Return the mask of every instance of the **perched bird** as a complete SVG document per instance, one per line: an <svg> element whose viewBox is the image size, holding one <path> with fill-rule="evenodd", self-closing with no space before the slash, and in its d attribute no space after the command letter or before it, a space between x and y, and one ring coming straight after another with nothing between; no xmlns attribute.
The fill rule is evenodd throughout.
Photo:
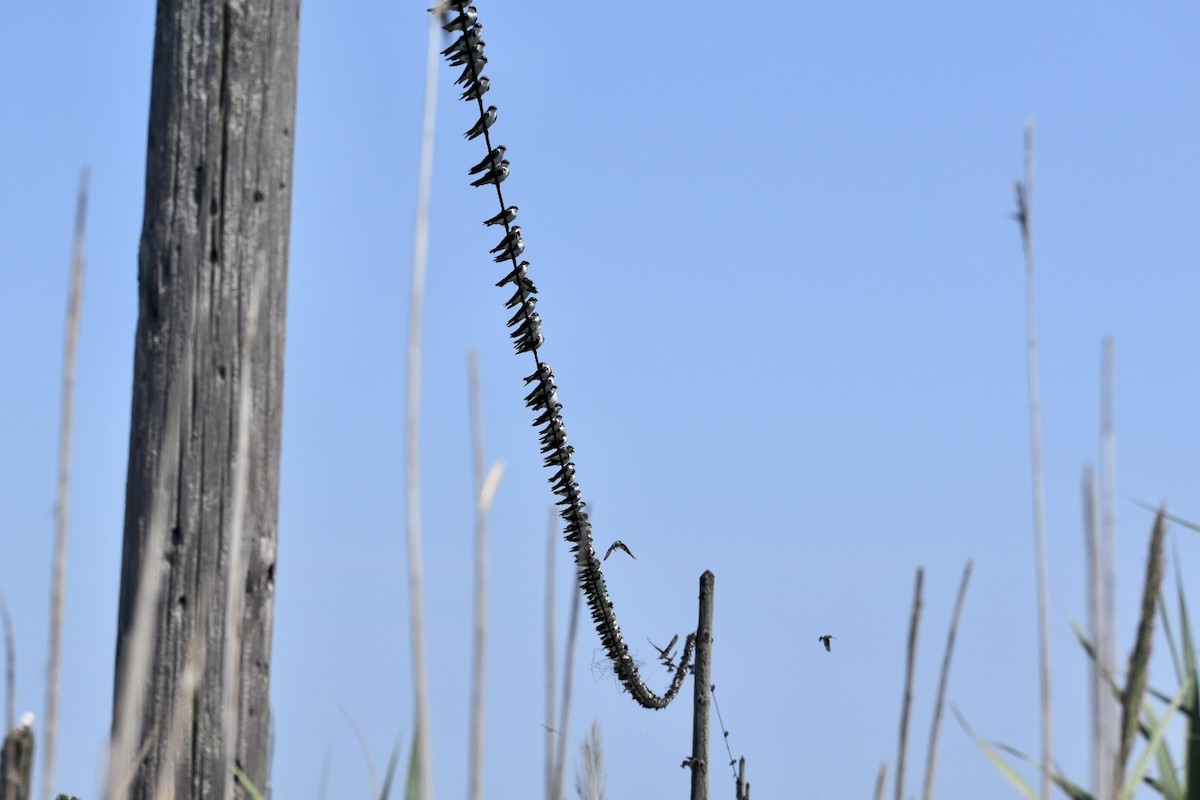
<svg viewBox="0 0 1200 800"><path fill-rule="evenodd" d="M520 226L513 226L507 234L496 246L489 251L492 254L501 254L497 257L497 261L501 261L510 257L509 254L519 243L523 250L523 239ZM500 162L505 165L508 162Z"/></svg>
<svg viewBox="0 0 1200 800"><path fill-rule="evenodd" d="M506 151L506 147L503 144L491 150L479 163L469 169L469 175L476 175L486 170L495 168L501 162Z"/></svg>
<svg viewBox="0 0 1200 800"><path fill-rule="evenodd" d="M518 217L518 207L514 205L506 208L496 215L484 221L485 226L502 225L509 225ZM502 145L492 152L500 151L502 155L505 148ZM486 162L492 157L491 153L481 164Z"/></svg>
<svg viewBox="0 0 1200 800"><path fill-rule="evenodd" d="M460 96L460 100L476 100L486 93L490 90L490 79L486 76L481 76L478 81L466 89Z"/></svg>
<svg viewBox="0 0 1200 800"><path fill-rule="evenodd" d="M831 640L837 637L829 635L825 635L823 636L818 636L819 640L824 646L827 652L831 652Z"/></svg>
<svg viewBox="0 0 1200 800"><path fill-rule="evenodd" d="M478 122L464 134L465 138L472 140L481 135L494 124L498 115L498 108L492 104L483 114Z"/></svg>
<svg viewBox="0 0 1200 800"><path fill-rule="evenodd" d="M442 26L444 31L448 32L457 29L465 29L477 21L477 10L475 6L470 6L464 10L457 16Z"/></svg>
<svg viewBox="0 0 1200 800"><path fill-rule="evenodd" d="M481 74L488 61L486 56L480 55L472 62L465 65L461 74L454 82L455 85L460 85L475 81Z"/></svg>
<svg viewBox="0 0 1200 800"><path fill-rule="evenodd" d="M524 386L536 381L553 381L553 373L549 364L544 362L539 363L537 371L524 379ZM522 266L527 266L527 262L522 262Z"/></svg>
<svg viewBox="0 0 1200 800"><path fill-rule="evenodd" d="M509 245L495 255L494 260L497 263L517 258L525 251L525 244L519 232L518 228L514 226L513 231L518 233L515 237L505 237L505 241L511 240Z"/></svg>
<svg viewBox="0 0 1200 800"><path fill-rule="evenodd" d="M476 23L468 29L456 40L448 47L441 52L442 56L450 57L459 52L470 52L475 45L482 42L481 36L483 28L482 24Z"/></svg>
<svg viewBox="0 0 1200 800"><path fill-rule="evenodd" d="M606 560L614 551L620 549L636 560L636 556L634 556L628 547L620 540L615 540L609 547L605 555L603 560Z"/></svg>
<svg viewBox="0 0 1200 800"><path fill-rule="evenodd" d="M532 296L525 299L525 301L522 305L508 322L507 327L515 325L521 318L529 313L532 313L537 303L537 298Z"/></svg>
<svg viewBox="0 0 1200 800"><path fill-rule="evenodd" d="M482 176L471 183L472 186L479 187L489 184L497 185L505 180L509 174L509 161L503 160L497 165L488 171Z"/></svg>
<svg viewBox="0 0 1200 800"><path fill-rule="evenodd" d="M454 52L449 56L447 62L449 66L464 66L471 62L476 62L477 66L480 59L484 58L485 43L481 39L467 49ZM476 68L476 75L479 71L478 65Z"/></svg>
<svg viewBox="0 0 1200 800"><path fill-rule="evenodd" d="M451 11L457 11L461 13L468 0L446 0L426 10L432 13L445 13Z"/></svg>

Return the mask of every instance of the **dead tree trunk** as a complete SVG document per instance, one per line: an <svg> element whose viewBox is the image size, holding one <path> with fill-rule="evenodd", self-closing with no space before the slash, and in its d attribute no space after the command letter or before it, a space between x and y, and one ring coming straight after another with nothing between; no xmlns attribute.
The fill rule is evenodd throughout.
<svg viewBox="0 0 1200 800"><path fill-rule="evenodd" d="M276 543L288 246L289 238L300 0L159 0L153 61L144 219L139 256L139 320L137 325L116 664L114 743L124 725L133 747L129 765L110 764L110 771L132 770L124 797L146 800L167 786L181 799L249 797L233 789L232 770L236 763L260 789L267 784L269 710L268 697ZM145 619L145 647L137 647L139 585L154 600ZM246 501L234 504L239 481ZM249 414L239 418L244 390Z"/></svg>

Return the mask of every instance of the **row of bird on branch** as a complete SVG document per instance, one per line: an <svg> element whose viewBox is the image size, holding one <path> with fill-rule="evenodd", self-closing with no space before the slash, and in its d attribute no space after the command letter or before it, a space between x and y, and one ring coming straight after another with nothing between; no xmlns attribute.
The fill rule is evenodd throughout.
<svg viewBox="0 0 1200 800"><path fill-rule="evenodd" d="M464 134L468 141L483 137L489 152L468 170L472 186L494 188L501 210L483 223L488 227L501 226L505 234L491 251L495 263L512 265L496 287L512 286L513 293L504 306L514 312L507 323L516 353L532 352L538 369L525 379L525 385L535 384L524 400L535 416L545 467L554 470L550 480L564 524L565 539L571 543L579 578L598 634L620 680L640 704L652 708L663 708L679 690L694 648L694 634L688 635L680 665L665 696L656 695L641 679L629 647L621 633L593 544L592 527L575 473L574 449L568 442L553 372L537 353L545 341L537 310L537 288L529 277L529 261L518 261L526 247L521 228L514 224L518 214L518 206L506 204L501 185L511 174L505 146L493 146L491 132L499 114L494 104L485 109L482 98L493 86L483 71L488 62L477 9L463 0L448 0L429 10L441 15L442 29L458 37L441 52L451 66L462 68L455 83L464 89L459 99L477 104L479 118ZM630 549L618 539L607 549L604 560L620 549L632 558ZM659 654L664 664L675 666L671 645Z"/></svg>

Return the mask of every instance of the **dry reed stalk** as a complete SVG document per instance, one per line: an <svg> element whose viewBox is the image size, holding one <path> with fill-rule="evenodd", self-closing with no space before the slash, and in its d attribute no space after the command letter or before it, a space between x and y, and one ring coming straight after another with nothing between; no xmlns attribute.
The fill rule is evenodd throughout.
<svg viewBox="0 0 1200 800"><path fill-rule="evenodd" d="M1112 683L1116 668L1115 543L1116 452L1114 414L1114 399L1115 343L1111 337L1106 337L1102 344L1101 385L1101 453L1099 499L1100 521L1097 545L1097 568L1099 572L1097 606L1098 624L1093 634L1096 651L1095 663L1099 667L1102 683ZM1104 755L1101 764L1113 765L1118 747L1115 711L1111 695L1101 694L1101 746ZM1114 796L1116 790L1115 773L1106 770L1105 783L1096 785L1098 797ZM1108 794L1099 794L1102 786L1108 790Z"/></svg>
<svg viewBox="0 0 1200 800"><path fill-rule="evenodd" d="M1103 592L1099 534L1097 520L1095 475L1089 467L1084 473L1083 484L1084 537L1088 577L1088 606L1091 647L1090 684L1093 793L1098 798L1113 798L1111 781L1114 776L1112 768L1112 755L1105 751L1106 728L1109 724L1110 693L1104 667L1100 660L1099 645L1102 639L1103 615L1101 598Z"/></svg>
<svg viewBox="0 0 1200 800"><path fill-rule="evenodd" d="M922 604L923 568L917 568L916 579L907 648L905 685L899 736L899 746L896 773L895 800L903 800L903 791L906 763L907 741L912 698L912 688L914 680L918 630Z"/></svg>
<svg viewBox="0 0 1200 800"><path fill-rule="evenodd" d="M885 791L888 765L886 761L881 763L877 778L874 796L874 800L883 800Z"/></svg>
<svg viewBox="0 0 1200 800"><path fill-rule="evenodd" d="M558 745L555 766L556 773L554 778L552 800L562 800L564 795L565 777L566 749L569 740L568 735L572 689L573 665L583 589L576 583L573 587L571 612L570 613L563 668L563 684L558 731Z"/></svg>
<svg viewBox="0 0 1200 800"><path fill-rule="evenodd" d="M483 800L484 705L485 665L487 620L487 578L488 574L487 519L505 465L498 460L484 475L485 457L482 405L479 384L478 354L473 351L469 356L469 385L475 504L475 554L474 625L471 712L471 729L469 747L469 778L468 797L472 800Z"/></svg>
<svg viewBox="0 0 1200 800"><path fill-rule="evenodd" d="M1048 613L1048 583L1045 548L1044 488L1036 310L1036 296L1032 226L1032 197L1034 173L1034 124L1031 119L1026 125L1024 139L1024 179L1014 184L1017 206L1016 218L1020 227L1025 265L1028 382L1029 388L1031 461L1037 591L1040 677L1040 706L1042 743L1041 798L1047 800L1050 796L1052 752L1051 695L1051 674Z"/></svg>
<svg viewBox="0 0 1200 800"><path fill-rule="evenodd" d="M73 424L73 401L78 338L84 278L84 241L88 200L89 171L85 167L81 173L77 199L62 378L57 493L55 508L55 532L50 612L49 651L48 656L41 784L42 800L49 800L52 790L55 764L61 663L62 630L65 606L71 445Z"/></svg>
<svg viewBox="0 0 1200 800"><path fill-rule="evenodd" d="M964 568L948 635L941 671L931 730L923 792L923 800L931 800L940 727L952 655L959 623L974 562L968 560Z"/></svg>
<svg viewBox="0 0 1200 800"><path fill-rule="evenodd" d="M545 635L544 639L545 653L545 720L543 724L545 731L545 797L549 800L553 800L553 793L555 770L555 718L556 714L555 679L555 585L556 515L552 506L549 513L546 559L545 594Z"/></svg>
<svg viewBox="0 0 1200 800"><path fill-rule="evenodd" d="M0 592L0 621L3 625L5 646L5 734L15 729L15 691L16 677L15 644L11 616L4 596Z"/></svg>
<svg viewBox="0 0 1200 800"><path fill-rule="evenodd" d="M424 629L419 467L419 438L421 362L421 321L429 236L429 213L436 113L437 66L440 27L436 14L429 17L420 158L411 278L406 380L406 430L405 434L408 574L416 738L418 769L418 796L420 800L432 800L432 760Z"/></svg>
<svg viewBox="0 0 1200 800"><path fill-rule="evenodd" d="M594 720L582 746L582 756L576 774L575 787L580 800L605 800L605 781L601 732L598 721Z"/></svg>

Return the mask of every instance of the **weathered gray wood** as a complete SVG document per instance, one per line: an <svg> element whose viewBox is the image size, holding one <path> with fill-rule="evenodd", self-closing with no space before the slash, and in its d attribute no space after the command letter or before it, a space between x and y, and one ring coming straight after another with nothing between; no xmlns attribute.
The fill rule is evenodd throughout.
<svg viewBox="0 0 1200 800"><path fill-rule="evenodd" d="M708 800L708 744L710 720L709 697L711 682L711 669L714 577L712 571L705 571L700 579L699 615L696 633L696 647L694 681L694 711L692 755L689 760L691 769L691 800Z"/></svg>
<svg viewBox="0 0 1200 800"><path fill-rule="evenodd" d="M22 725L9 731L0 750L0 800L29 800L31 794L34 747L34 736L30 725Z"/></svg>
<svg viewBox="0 0 1200 800"><path fill-rule="evenodd" d="M129 687L144 694L137 736L145 752L126 796L138 800L150 799L160 777L177 798L227 798L249 796L233 787L230 762L235 760L258 787L266 786L269 718L268 695L275 565L287 263L290 220L299 10L299 0L210 2L199 0L159 0L152 77L144 219L139 256L139 316L136 339L117 653L116 698L121 697L123 671L137 655L130 650L141 569L155 570L160 581L149 646L152 667L145 685ZM224 670L229 587L242 610L233 671ZM247 382L251 393L246 464L237 465L239 392ZM161 561L144 564L157 503L167 529ZM222 749L222 706L228 691L236 695L236 741ZM244 472L248 483L238 542L231 541L234 484ZM194 703L181 703L189 658L201 665ZM178 447L165 445L168 418L177 418ZM156 476L178 473L178 479L156 494ZM258 296L258 314L250 315L251 288ZM175 706L190 718L172 725Z"/></svg>

